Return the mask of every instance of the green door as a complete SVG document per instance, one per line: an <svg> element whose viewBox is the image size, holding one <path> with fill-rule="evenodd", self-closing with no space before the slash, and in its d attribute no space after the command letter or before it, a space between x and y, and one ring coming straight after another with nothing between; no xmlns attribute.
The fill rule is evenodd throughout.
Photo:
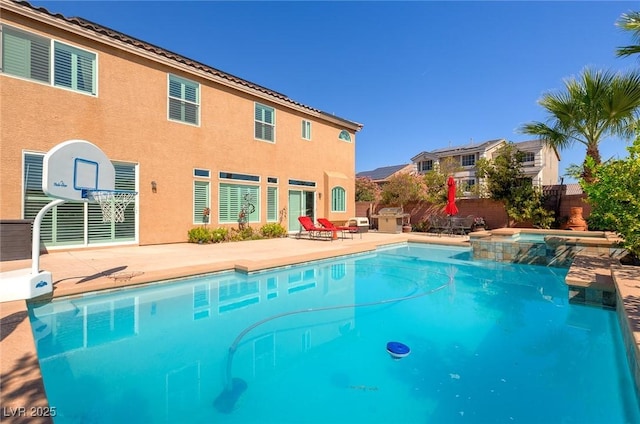
<svg viewBox="0 0 640 424"><path fill-rule="evenodd" d="M315 196L315 192L311 191L291 190L290 189L288 199L288 228L289 232L298 232L300 229L300 225L298 219L299 216L308 216L315 221L315 207L314 202Z"/></svg>

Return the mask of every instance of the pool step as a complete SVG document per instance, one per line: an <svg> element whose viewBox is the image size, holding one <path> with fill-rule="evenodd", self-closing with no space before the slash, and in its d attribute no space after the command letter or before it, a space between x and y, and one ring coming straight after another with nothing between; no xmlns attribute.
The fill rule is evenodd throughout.
<svg viewBox="0 0 640 424"><path fill-rule="evenodd" d="M616 308L616 290L613 278L611 272L612 265L620 264L618 260L605 254L590 254L583 252L579 252L574 258L567 275L565 281L569 288L569 301L573 303L605 307L612 308Z"/></svg>

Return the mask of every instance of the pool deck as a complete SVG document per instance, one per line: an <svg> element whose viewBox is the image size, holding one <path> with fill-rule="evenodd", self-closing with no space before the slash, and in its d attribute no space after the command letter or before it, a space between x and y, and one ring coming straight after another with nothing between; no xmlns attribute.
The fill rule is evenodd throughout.
<svg viewBox="0 0 640 424"><path fill-rule="evenodd" d="M128 246L62 251L56 251L40 256L40 268L52 272L54 284L53 298L188 276L227 270L250 271L375 250L379 246L409 241L469 247L468 236L441 237L419 233L388 234L369 232L351 238L329 241L287 238L204 245L186 243L148 246ZM32 416L31 408L48 407L25 301L0 302L0 422L51 422L50 418ZM625 310L619 309L619 316L626 319L629 329L627 345L631 347L633 358L639 358L638 347L640 340L640 268L615 265L609 271L600 258L583 258L578 266L570 270L573 279L584 279L584 284L609 277L618 288L618 296ZM0 272L30 268L31 260L0 262ZM636 366L636 381L640 381L640 372Z"/></svg>

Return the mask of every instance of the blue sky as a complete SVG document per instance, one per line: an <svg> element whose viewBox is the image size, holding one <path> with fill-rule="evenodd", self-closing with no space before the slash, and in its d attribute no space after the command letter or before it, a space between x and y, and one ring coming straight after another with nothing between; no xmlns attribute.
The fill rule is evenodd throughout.
<svg viewBox="0 0 640 424"><path fill-rule="evenodd" d="M536 101L547 91L563 90L563 79L579 74L584 67L622 71L640 68L639 58L616 58L615 48L632 43L631 36L614 25L622 13L640 9L638 2L616 1L516 1L308 2L228 2L206 1L175 2L87 1L32 1L33 5L46 7L50 12L82 17L275 90L305 104L365 125L356 136L356 172L405 163L422 151L501 138L517 142L532 138L517 132L519 125L547 117ZM601 143L602 158L626 157L626 141L608 138ZM561 153L561 175L569 164L583 162L585 146L577 145Z"/></svg>

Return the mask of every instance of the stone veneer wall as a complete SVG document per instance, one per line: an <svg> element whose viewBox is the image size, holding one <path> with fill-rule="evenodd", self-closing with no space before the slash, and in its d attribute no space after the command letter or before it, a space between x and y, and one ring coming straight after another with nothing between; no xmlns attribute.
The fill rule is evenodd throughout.
<svg viewBox="0 0 640 424"><path fill-rule="evenodd" d="M489 238L470 239L474 259L482 259L498 261L562 267L568 267L577 253L582 252L589 254L605 254L612 256L619 254L622 249L608 245L594 245L584 246L559 238L554 238L552 242L527 242L511 240L498 240Z"/></svg>

